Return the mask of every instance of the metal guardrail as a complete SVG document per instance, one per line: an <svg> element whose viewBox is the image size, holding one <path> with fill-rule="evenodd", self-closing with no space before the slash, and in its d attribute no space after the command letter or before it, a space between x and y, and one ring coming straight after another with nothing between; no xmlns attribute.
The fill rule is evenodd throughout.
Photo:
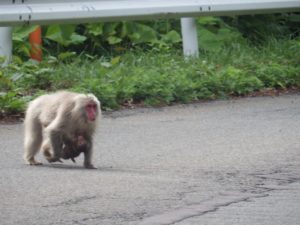
<svg viewBox="0 0 300 225"><path fill-rule="evenodd" d="M191 17L213 15L236 15L292 11L293 12L300 11L300 0L89 0L89 1L75 0L0 0L0 26L7 26L37 24L66 23L80 23L106 21L135 20L144 19L167 18L181 18L184 55L198 55L198 47L196 27L194 19L181 17ZM11 28L0 27L0 56L5 56L8 62L11 57Z"/></svg>
<svg viewBox="0 0 300 225"><path fill-rule="evenodd" d="M190 17L208 15L224 15L262 13L290 11L300 11L300 0L97 0L89 1L69 0L65 1L61 0L51 0L47 1L39 0L6 0L0 2L0 26L6 26L26 24L72 23L80 23L98 21L107 21L135 19L150 19L159 18L182 17Z"/></svg>

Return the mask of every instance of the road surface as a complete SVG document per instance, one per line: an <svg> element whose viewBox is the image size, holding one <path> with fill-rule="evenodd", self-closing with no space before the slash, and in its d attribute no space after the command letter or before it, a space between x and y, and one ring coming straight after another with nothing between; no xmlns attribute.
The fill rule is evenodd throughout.
<svg viewBox="0 0 300 225"><path fill-rule="evenodd" d="M14 124L0 125L0 225L46 225L55 224L72 225L77 224L94 225L197 225L201 224L232 225L246 224L299 225L300 218L300 95L286 95L278 97L262 97L174 106L155 109L144 109L124 110L104 115L99 124L99 128L95 137L94 154L94 163L98 170L82 169L82 156L78 157L75 165L70 159L64 163L48 164L41 155L37 158L45 163L41 166L26 166L22 160L23 124Z"/></svg>

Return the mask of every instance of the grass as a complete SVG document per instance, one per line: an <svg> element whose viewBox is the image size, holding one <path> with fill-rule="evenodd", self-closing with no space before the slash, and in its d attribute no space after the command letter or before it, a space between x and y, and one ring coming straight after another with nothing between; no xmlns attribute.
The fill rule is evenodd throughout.
<svg viewBox="0 0 300 225"><path fill-rule="evenodd" d="M226 98L232 96L242 96L266 88L283 89L300 86L300 40L278 40L272 39L263 46L257 47L237 43L227 46L216 52L201 52L199 59L183 59L180 50L173 50L166 52L151 51L145 52L137 50L129 51L124 55L108 58L99 58L91 60L83 56L77 56L63 61L50 57L39 64L31 62L19 63L15 62L9 66L0 70L0 116L23 112L26 102L38 95L51 91L62 89L67 89L80 92L92 92L101 100L103 109L116 109L122 105L138 104L153 105L165 105L180 102L186 103L199 100Z"/></svg>

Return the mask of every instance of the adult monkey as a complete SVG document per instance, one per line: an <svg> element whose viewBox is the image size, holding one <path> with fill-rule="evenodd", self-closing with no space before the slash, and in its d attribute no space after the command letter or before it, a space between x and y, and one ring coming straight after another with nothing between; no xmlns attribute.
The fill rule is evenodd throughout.
<svg viewBox="0 0 300 225"><path fill-rule="evenodd" d="M27 109L24 124L25 122L24 160L31 165L40 165L41 163L35 160L35 156L41 148L45 151L44 154L47 160L50 162L60 161L60 159L63 155L62 149L64 144L73 139L82 136L86 142L88 147L84 150L84 166L87 168L95 168L92 163L92 140L98 119L101 112L100 107L100 103L94 95L90 94L82 94L65 91L61 91L55 93L41 96L31 102L30 103Z"/></svg>

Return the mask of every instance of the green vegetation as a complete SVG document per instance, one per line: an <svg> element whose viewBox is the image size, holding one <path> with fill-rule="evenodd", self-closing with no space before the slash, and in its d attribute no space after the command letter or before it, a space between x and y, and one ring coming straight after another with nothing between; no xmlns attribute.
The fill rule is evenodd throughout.
<svg viewBox="0 0 300 225"><path fill-rule="evenodd" d="M242 96L266 88L286 89L292 87L300 88L300 55L299 22L297 31L294 21L300 18L292 14L272 15L268 17L273 23L274 30L267 30L260 27L272 24L259 22L257 29L253 26L242 24L256 17L243 17L223 18L205 17L198 20L199 26L201 50L199 58L184 59L181 52L178 20L147 22L143 23L125 22L101 24L57 26L53 25L45 28L45 47L48 52L40 64L25 58L29 51L25 39L30 28L18 28L14 37L16 49L13 63L0 69L0 116L22 112L27 102L33 98L41 94L61 89L67 89L80 92L92 92L101 100L103 109L116 109L123 105L139 104L150 105L164 105L179 102L185 103L200 100L226 98L232 96ZM248 31L243 31L246 26Z"/></svg>

